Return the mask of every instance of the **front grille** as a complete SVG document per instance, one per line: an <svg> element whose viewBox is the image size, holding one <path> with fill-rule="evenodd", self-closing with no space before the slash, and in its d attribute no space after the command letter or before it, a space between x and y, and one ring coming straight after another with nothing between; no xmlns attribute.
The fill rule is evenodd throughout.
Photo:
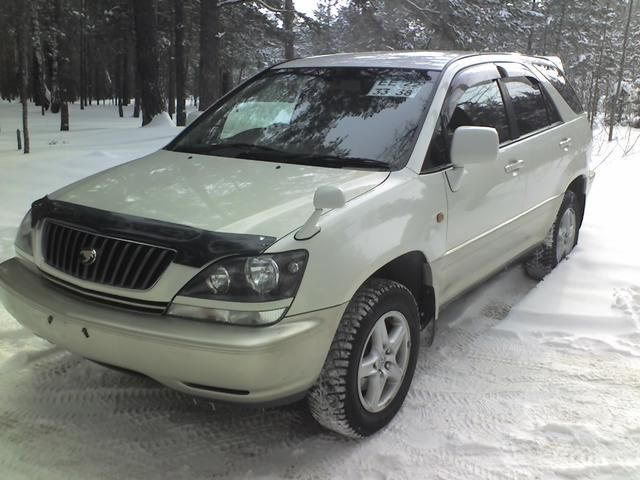
<svg viewBox="0 0 640 480"><path fill-rule="evenodd" d="M172 250L136 242L108 237L47 220L42 231L42 251L45 262L52 267L62 272L83 280L126 289L145 290L153 286L172 261L175 254ZM81 250L90 255L83 257Z"/></svg>

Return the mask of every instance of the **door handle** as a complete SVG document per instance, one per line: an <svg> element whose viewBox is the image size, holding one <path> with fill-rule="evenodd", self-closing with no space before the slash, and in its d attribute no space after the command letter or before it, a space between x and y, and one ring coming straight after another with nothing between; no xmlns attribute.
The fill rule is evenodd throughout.
<svg viewBox="0 0 640 480"><path fill-rule="evenodd" d="M568 152L572 144L572 139L568 137L563 139L559 142L560 149L561 148L563 151Z"/></svg>
<svg viewBox="0 0 640 480"><path fill-rule="evenodd" d="M505 165L504 169L506 173L512 173L517 174L518 170L519 170L524 166L525 162L522 160L515 160L511 161Z"/></svg>

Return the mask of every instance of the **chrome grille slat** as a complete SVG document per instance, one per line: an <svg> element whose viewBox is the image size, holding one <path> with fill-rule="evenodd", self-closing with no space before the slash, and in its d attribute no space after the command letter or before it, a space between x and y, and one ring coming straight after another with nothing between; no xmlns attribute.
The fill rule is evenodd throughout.
<svg viewBox="0 0 640 480"><path fill-rule="evenodd" d="M153 255L154 251L149 248L144 255L143 259L139 264L136 271L134 272L133 277L131 283L135 289L138 284L138 280L146 265L150 257Z"/></svg>
<svg viewBox="0 0 640 480"><path fill-rule="evenodd" d="M106 246L111 239L105 237L101 239L102 243L96 247L103 253L103 255L98 256L97 260L95 264L95 268L93 268L90 277L91 281L95 282L98 273L101 267L104 263L104 252L106 251Z"/></svg>
<svg viewBox="0 0 640 480"><path fill-rule="evenodd" d="M60 263L63 258L62 254L63 244L65 243L66 239L70 234L70 231L66 231L61 228L58 228L56 248L55 266L60 268Z"/></svg>
<svg viewBox="0 0 640 480"><path fill-rule="evenodd" d="M71 259L69 271L75 276L79 277L80 269L81 264L79 259L79 255L66 255ZM85 240L87 236L85 233L80 232L80 233L74 235L74 242L73 246L72 251L78 251L85 248Z"/></svg>
<svg viewBox="0 0 640 480"><path fill-rule="evenodd" d="M43 253L46 258L52 258L54 249L54 244L55 236L52 235L48 242L45 241L42 246L43 248ZM52 230L55 228L53 226Z"/></svg>
<svg viewBox="0 0 640 480"><path fill-rule="evenodd" d="M120 253L111 277L109 281L110 285L118 285L118 273L121 267L126 256L128 250L131 245L132 244L126 243Z"/></svg>
<svg viewBox="0 0 640 480"><path fill-rule="evenodd" d="M165 258L170 252L166 250L161 250L158 255L156 259L149 270L142 283L142 285L148 284L151 280L152 274L165 259Z"/></svg>
<svg viewBox="0 0 640 480"><path fill-rule="evenodd" d="M42 252L45 262L56 270L80 279L126 289L145 290L152 287L174 258L175 252L165 248L127 240L113 238L47 219L42 230ZM82 264L79 252L84 249L95 249L95 262L91 264Z"/></svg>
<svg viewBox="0 0 640 480"><path fill-rule="evenodd" d="M60 256L57 260L57 267L63 271L69 271L71 264L71 257L64 254L68 244L69 249L73 249L73 244L75 239L76 233L72 230L67 230L60 228L60 232L58 250Z"/></svg>
<svg viewBox="0 0 640 480"><path fill-rule="evenodd" d="M103 272L101 276L100 283L105 283L108 272L112 266L112 263L111 263L117 248L118 248L119 242L113 239L113 243L110 248L107 260L105 265L103 268Z"/></svg>
<svg viewBox="0 0 640 480"><path fill-rule="evenodd" d="M125 269L123 273L120 281L118 286L121 286L126 283L132 284L133 283L127 282L127 278L130 272L132 267L136 260L139 254L141 249L141 245L137 245L134 250L131 256L127 261L125 265Z"/></svg>

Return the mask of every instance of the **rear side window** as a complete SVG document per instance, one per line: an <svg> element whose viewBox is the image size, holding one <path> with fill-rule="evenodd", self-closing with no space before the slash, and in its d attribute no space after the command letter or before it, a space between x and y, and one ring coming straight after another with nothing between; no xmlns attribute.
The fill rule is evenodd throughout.
<svg viewBox="0 0 640 480"><path fill-rule="evenodd" d="M508 92L516 118L519 135L522 136L547 127L554 123L558 120L554 110L552 115L549 111L546 104L545 99L539 85L534 83L527 78L523 77L514 79L510 78L504 79L504 84Z"/></svg>
<svg viewBox="0 0 640 480"><path fill-rule="evenodd" d="M581 113L585 111L578 95L572 86L561 71L555 66L547 64L536 63L535 65L538 69L561 95L565 101L575 113Z"/></svg>

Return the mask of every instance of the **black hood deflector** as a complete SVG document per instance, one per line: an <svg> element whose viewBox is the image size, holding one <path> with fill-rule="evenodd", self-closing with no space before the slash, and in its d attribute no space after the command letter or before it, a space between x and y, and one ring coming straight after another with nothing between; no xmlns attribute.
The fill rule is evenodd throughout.
<svg viewBox="0 0 640 480"><path fill-rule="evenodd" d="M239 234L212 232L188 226L125 214L112 212L61 201L51 200L46 196L32 203L32 227L42 219L49 218L76 226L88 231L106 236L137 241L170 249L176 252L174 263L200 268L214 260L231 255L256 255L261 253L276 241L275 237L246 234Z"/></svg>

